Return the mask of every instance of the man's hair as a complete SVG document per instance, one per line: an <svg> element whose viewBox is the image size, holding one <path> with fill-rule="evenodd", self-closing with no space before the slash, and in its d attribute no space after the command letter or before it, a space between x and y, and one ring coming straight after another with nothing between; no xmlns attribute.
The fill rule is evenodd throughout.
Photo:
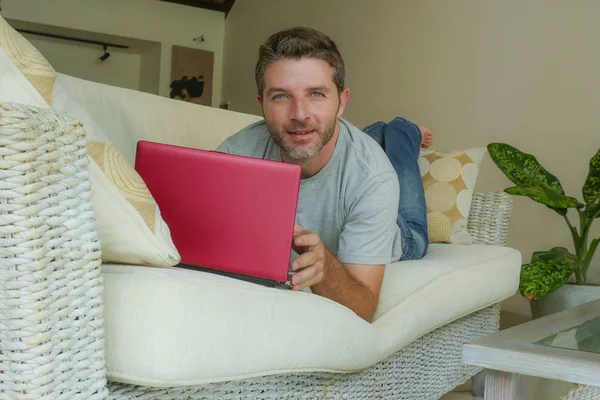
<svg viewBox="0 0 600 400"><path fill-rule="evenodd" d="M290 29L284 30L271 35L259 49L259 58L255 70L255 78L259 95L262 96L265 86L264 76L267 68L270 64L282 59L316 58L326 62L334 69L333 80L340 94L344 90L345 72L344 63L341 55L334 41L330 39L327 35L315 29L303 27L296 27Z"/></svg>

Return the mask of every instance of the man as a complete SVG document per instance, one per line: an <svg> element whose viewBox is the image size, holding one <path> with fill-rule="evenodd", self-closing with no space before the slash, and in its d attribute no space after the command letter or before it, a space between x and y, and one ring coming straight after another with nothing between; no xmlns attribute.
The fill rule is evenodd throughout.
<svg viewBox="0 0 600 400"><path fill-rule="evenodd" d="M377 306L386 264L400 259L403 254L403 232L397 224L400 186L397 173L382 147L387 130L380 124L371 126L368 135L341 118L351 93L344 85L344 63L335 43L323 33L307 28L295 28L273 34L260 48L255 74L259 100L265 120L253 124L229 138L219 146L218 151L297 164L303 168L293 241L294 252L290 267L295 273L291 279L293 290L311 289L315 293L333 300L349 308L366 321L371 322ZM422 136L418 132L415 137L417 150Z"/></svg>

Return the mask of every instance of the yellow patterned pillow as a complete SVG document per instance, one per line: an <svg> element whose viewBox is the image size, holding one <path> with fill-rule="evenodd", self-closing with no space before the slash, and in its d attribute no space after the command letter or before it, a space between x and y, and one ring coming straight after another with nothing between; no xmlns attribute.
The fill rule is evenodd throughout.
<svg viewBox="0 0 600 400"><path fill-rule="evenodd" d="M156 224L156 211L157 205L148 189L141 178L111 142L101 142L89 141L87 148L90 156L104 173L113 185L114 184L124 196L138 211L149 228L154 231Z"/></svg>
<svg viewBox="0 0 600 400"><path fill-rule="evenodd" d="M180 262L180 256L172 241L169 228L161 217L159 208L142 179L116 148L86 110L77 102L57 76L55 70L31 43L11 27L4 19L0 16L0 46L43 98L56 112L75 118L83 123L88 135L88 149L90 157L90 178L92 186L93 198L102 250L102 261L107 262L161 266L172 266Z"/></svg>
<svg viewBox="0 0 600 400"><path fill-rule="evenodd" d="M429 240L432 243L472 244L472 239L467 229L467 223L474 189L479 170L486 148L482 147L459 151L446 152L430 150L422 150L419 160L419 164L426 198Z"/></svg>
<svg viewBox="0 0 600 400"><path fill-rule="evenodd" d="M53 86L56 78L56 73L53 68L32 44L15 30L0 16L0 45L13 62L38 91L47 103L51 104Z"/></svg>

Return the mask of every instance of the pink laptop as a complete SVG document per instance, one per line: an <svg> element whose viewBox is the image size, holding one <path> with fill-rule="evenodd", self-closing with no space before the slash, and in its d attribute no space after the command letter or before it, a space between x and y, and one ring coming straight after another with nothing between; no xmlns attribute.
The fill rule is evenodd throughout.
<svg viewBox="0 0 600 400"><path fill-rule="evenodd" d="M278 282L288 281L289 265L299 189L301 168L297 165L146 141L138 141L135 166L160 208L162 216L169 227L175 245L180 253L183 265Z"/></svg>

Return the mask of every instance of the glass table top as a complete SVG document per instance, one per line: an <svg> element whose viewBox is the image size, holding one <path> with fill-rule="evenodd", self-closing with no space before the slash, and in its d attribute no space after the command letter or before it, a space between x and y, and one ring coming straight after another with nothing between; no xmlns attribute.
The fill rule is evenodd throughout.
<svg viewBox="0 0 600 400"><path fill-rule="evenodd" d="M596 317L581 324L542 339L533 343L536 344L559 348L569 349L600 354L600 317Z"/></svg>

